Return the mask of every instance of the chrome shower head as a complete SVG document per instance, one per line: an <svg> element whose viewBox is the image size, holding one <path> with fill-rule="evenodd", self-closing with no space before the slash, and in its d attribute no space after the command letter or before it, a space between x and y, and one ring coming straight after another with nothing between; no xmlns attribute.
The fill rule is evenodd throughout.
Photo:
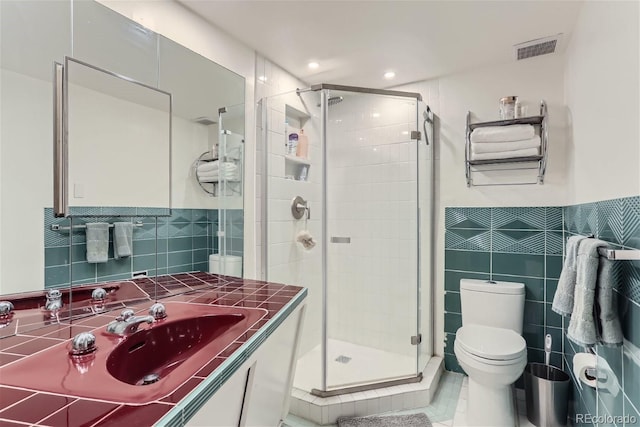
<svg viewBox="0 0 640 427"><path fill-rule="evenodd" d="M343 101L344 98L341 96L336 96L334 97L330 97L328 100L328 106L332 106L337 104Z"/></svg>
<svg viewBox="0 0 640 427"><path fill-rule="evenodd" d="M330 107L339 103L343 101L344 99L344 97L340 96L336 96L332 97L329 97L327 101L328 106ZM319 107L322 105L319 103L318 102L317 107Z"/></svg>

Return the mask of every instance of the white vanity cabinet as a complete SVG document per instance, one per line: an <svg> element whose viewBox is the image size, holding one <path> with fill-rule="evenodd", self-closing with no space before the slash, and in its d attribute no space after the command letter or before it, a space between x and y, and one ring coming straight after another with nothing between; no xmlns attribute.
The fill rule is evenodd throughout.
<svg viewBox="0 0 640 427"><path fill-rule="evenodd" d="M297 354L305 307L304 302L296 308L260 346L215 393L186 424L187 426L262 427L277 427L288 412L291 389L297 358Z"/></svg>

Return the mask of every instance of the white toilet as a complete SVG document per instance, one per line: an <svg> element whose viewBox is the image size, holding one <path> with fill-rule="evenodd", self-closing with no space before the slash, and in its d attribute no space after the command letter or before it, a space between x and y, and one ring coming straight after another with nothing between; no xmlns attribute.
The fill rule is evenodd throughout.
<svg viewBox="0 0 640 427"><path fill-rule="evenodd" d="M522 336L525 289L524 283L495 282L467 279L461 279L460 284L462 326L456 333L454 351L459 363L469 377L467 408L467 425L476 426L515 426L517 414L514 410L514 398L511 386L523 373L527 360L526 343Z"/></svg>

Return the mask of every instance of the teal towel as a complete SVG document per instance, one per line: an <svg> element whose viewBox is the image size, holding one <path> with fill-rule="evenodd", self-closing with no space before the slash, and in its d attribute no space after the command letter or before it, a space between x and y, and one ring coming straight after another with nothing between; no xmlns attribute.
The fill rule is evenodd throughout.
<svg viewBox="0 0 640 427"><path fill-rule="evenodd" d="M88 263L106 263L108 260L109 232L109 223L86 223L86 254Z"/></svg>
<svg viewBox="0 0 640 427"><path fill-rule="evenodd" d="M132 240L133 224L130 222L114 222L114 258L118 259L131 256L132 254Z"/></svg>

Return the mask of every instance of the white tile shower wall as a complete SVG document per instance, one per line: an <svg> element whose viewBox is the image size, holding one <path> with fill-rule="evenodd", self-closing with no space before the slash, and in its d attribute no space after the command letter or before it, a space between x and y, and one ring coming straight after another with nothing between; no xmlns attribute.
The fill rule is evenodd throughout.
<svg viewBox="0 0 640 427"><path fill-rule="evenodd" d="M636 195L640 194L640 129L637 122L640 112L640 82L638 78L640 57L640 4L636 2L584 2L566 52L565 83L565 97L573 127L568 143L572 192L567 204L575 204ZM606 168L607 179L602 179L602 175L594 172L600 165L611 165L615 167Z"/></svg>
<svg viewBox="0 0 640 427"><path fill-rule="evenodd" d="M416 195L417 175L416 141L410 140L410 131L416 129L416 112L415 101L349 94L342 102L329 108L328 191L329 195L328 224L330 236L351 236L351 244L330 244L328 253L329 313L329 334L332 338L407 355L415 354L415 348L410 343L410 336L415 333L416 315L415 295L417 247Z"/></svg>
<svg viewBox="0 0 640 427"><path fill-rule="evenodd" d="M263 99L261 107L265 109L267 133L265 141L260 140L256 147L257 173L256 185L261 188L257 191L256 206L256 218L261 218L263 180L268 180L268 242L256 241L256 257L259 263L263 243L268 245L268 266L261 266L257 269L268 270L268 280L299 285L309 288L309 301L302 338L300 355L304 354L320 343L322 313L321 228L321 172L322 168L317 115L303 126L310 142L309 157L312 164L307 182L285 179L285 138L286 104L304 112L307 108L293 90L308 86L261 56L256 57L256 75L261 78L256 81L256 101ZM311 219L305 223L304 219L296 220L291 215L291 200L298 195L308 201L311 208ZM318 242L312 251L305 251L295 240L296 234L306 227ZM317 94L308 93L302 95L308 108L315 108ZM268 172L263 169L262 161L265 147L268 151ZM264 135L260 118L257 123L257 135ZM264 225L259 222L256 226L258 237ZM274 96L285 92L290 92L286 95Z"/></svg>

